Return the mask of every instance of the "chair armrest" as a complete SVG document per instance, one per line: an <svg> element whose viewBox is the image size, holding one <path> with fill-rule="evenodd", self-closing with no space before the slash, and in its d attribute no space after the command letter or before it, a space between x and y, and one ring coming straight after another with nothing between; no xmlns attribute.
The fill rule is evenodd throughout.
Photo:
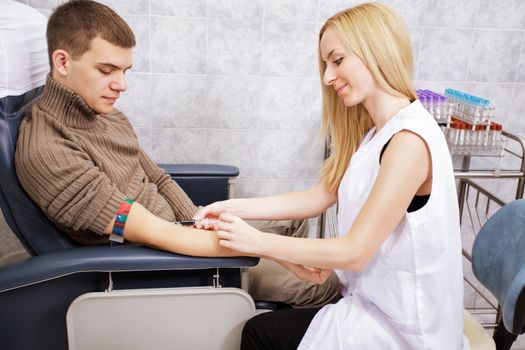
<svg viewBox="0 0 525 350"><path fill-rule="evenodd" d="M153 249L145 247L121 245L123 246L101 246L81 247L62 252L48 254L32 257L27 260L3 266L0 272L0 293L13 289L61 277L66 275L83 272L118 272L139 271L182 270L220 268L241 268L255 266L260 259L252 257L235 257L213 258L186 256Z"/></svg>
<svg viewBox="0 0 525 350"><path fill-rule="evenodd" d="M224 200L229 198L230 190L230 179L239 175L239 168L232 166L213 164L159 164L159 167L169 174L174 181L181 187L193 202L197 206L201 205L203 206L218 201Z"/></svg>
<svg viewBox="0 0 525 350"><path fill-rule="evenodd" d="M174 177L211 177L209 176L218 177L237 177L239 174L239 169L234 166L215 164L158 164L159 167L165 170L165 172Z"/></svg>

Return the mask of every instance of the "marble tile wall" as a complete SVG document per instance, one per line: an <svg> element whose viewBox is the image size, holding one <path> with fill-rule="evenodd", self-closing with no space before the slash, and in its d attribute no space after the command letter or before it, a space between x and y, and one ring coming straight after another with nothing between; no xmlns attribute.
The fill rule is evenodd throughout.
<svg viewBox="0 0 525 350"><path fill-rule="evenodd" d="M158 162L198 162L231 164L240 167L241 174L235 185L236 196L256 196L306 188L315 183L323 156L323 144L319 137L320 93L316 57L316 40L319 27L329 16L342 9L362 2L352 0L102 0L125 18L137 35L137 47L134 53L134 65L128 76L129 90L117 104L129 117L146 151ZM381 0L397 9L407 22L412 38L415 59L414 76L416 87L442 91L448 86L488 98L496 108L496 116L508 130L525 135L525 119L522 114L525 108L525 2L513 0L442 0L438 2L427 0ZM48 15L61 0L18 0L38 9Z"/></svg>
<svg viewBox="0 0 525 350"><path fill-rule="evenodd" d="M271 194L283 190L304 188L316 182L324 148L318 134L320 114L320 93L316 59L316 38L319 27L329 16L342 9L362 2L354 0L218 0L102 0L125 18L137 35L137 46L134 52L134 66L129 74L129 91L123 95L118 105L130 118L145 149L157 162L214 162L232 164L240 168L241 174L236 183L237 196ZM525 119L520 116L525 104L525 53L523 49L525 38L525 3L512 0L493 1L483 0L444 0L437 3L427 0L382 0L397 9L408 24L413 44L415 61L414 74L416 87L441 91L447 87L461 89L490 99L496 108L496 116L509 130L525 133ZM20 0L48 15L61 0Z"/></svg>
<svg viewBox="0 0 525 350"><path fill-rule="evenodd" d="M318 136L320 108L320 93L316 59L316 37L320 26L331 14L362 1L322 0L295 1L273 0L244 1L240 0L201 1L179 0L103 0L127 20L137 36L137 47L134 51L134 66L129 75L129 91L123 95L118 105L130 118L144 147L157 162L221 162L239 166L241 173L236 185L236 193L240 196L277 193L277 189L303 188L315 183L323 155L322 143ZM497 117L512 131L525 132L525 123L520 115L524 104L525 54L522 49L525 38L525 6L522 2L507 0L496 2L485 0L447 0L437 3L426 0L383 0L400 12L409 26L413 44L415 60L414 74L416 87L440 91L449 86L489 98L496 107ZM61 0L20 0L48 15Z"/></svg>

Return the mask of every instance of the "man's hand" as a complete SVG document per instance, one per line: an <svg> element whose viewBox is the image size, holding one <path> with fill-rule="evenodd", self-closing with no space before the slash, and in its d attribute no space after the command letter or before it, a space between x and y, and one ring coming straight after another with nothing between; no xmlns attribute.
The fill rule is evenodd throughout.
<svg viewBox="0 0 525 350"><path fill-rule="evenodd" d="M276 260L276 261L295 274L298 278L309 281L315 283L320 284L324 283L331 274L332 270L328 269L315 268L313 267L297 264L292 263L284 261L280 261Z"/></svg>

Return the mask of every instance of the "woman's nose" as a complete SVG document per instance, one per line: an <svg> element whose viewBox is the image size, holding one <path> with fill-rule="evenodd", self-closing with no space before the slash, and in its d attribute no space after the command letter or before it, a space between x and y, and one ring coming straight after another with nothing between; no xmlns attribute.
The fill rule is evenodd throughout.
<svg viewBox="0 0 525 350"><path fill-rule="evenodd" d="M333 84L333 83L335 80L335 75L332 70L328 67L327 67L324 73L323 78L323 83L328 86Z"/></svg>

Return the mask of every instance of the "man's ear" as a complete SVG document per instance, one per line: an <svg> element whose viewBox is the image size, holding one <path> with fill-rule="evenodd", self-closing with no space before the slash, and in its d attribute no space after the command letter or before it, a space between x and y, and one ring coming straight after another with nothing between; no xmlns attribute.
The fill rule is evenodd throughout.
<svg viewBox="0 0 525 350"><path fill-rule="evenodd" d="M58 74L64 77L68 75L68 70L70 62L71 57L68 53L68 52L62 49L56 49L52 54L52 63L54 71Z"/></svg>

